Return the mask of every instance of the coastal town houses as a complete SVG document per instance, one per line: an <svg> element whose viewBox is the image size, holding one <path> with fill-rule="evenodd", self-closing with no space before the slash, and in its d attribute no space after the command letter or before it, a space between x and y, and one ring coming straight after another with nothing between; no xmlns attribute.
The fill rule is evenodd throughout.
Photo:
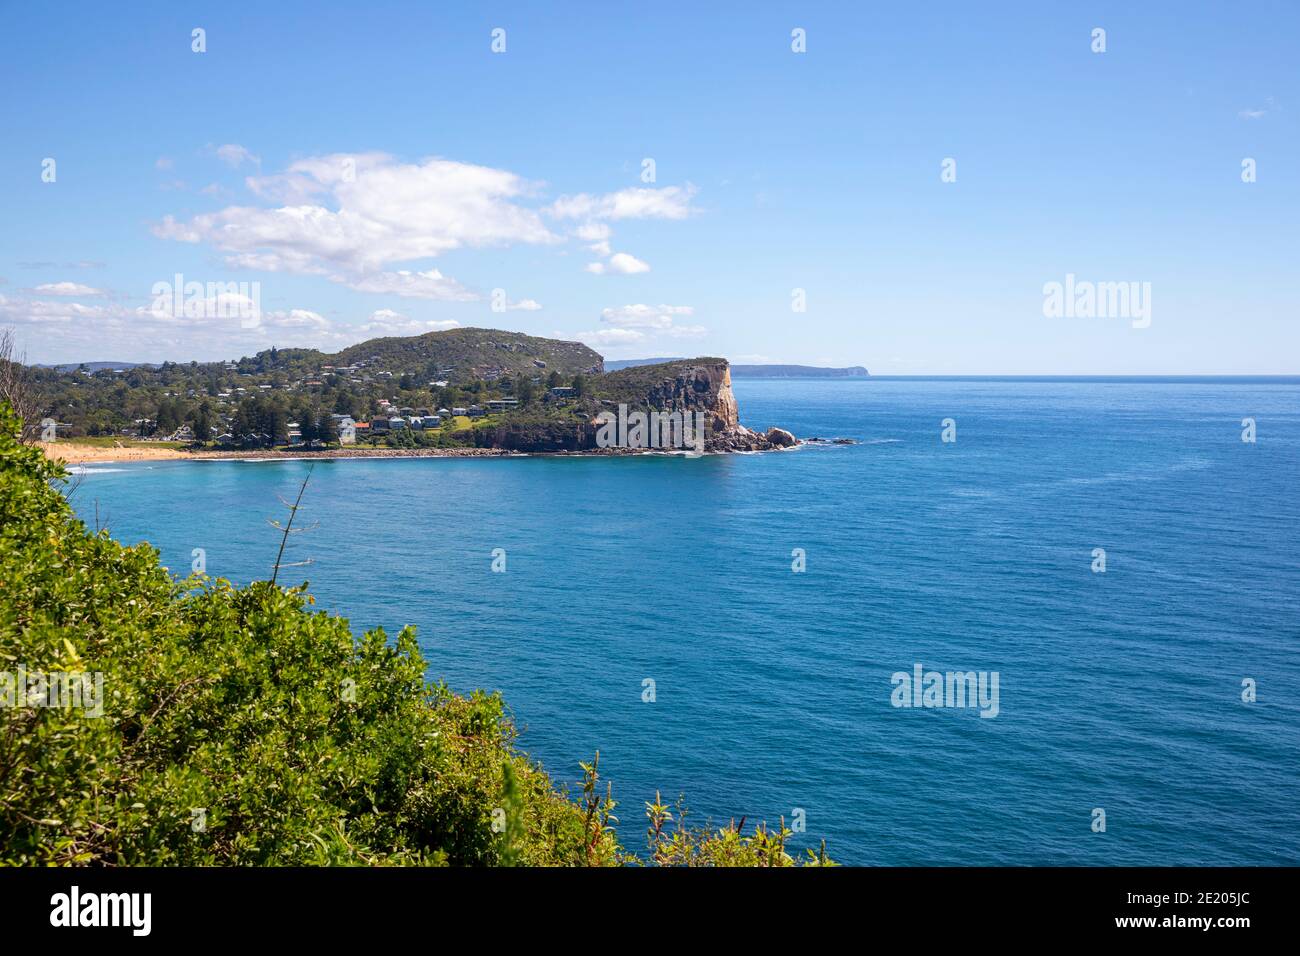
<svg viewBox="0 0 1300 956"><path fill-rule="evenodd" d="M335 425L339 443L343 445L355 444L356 440L356 422L350 417L345 417Z"/></svg>

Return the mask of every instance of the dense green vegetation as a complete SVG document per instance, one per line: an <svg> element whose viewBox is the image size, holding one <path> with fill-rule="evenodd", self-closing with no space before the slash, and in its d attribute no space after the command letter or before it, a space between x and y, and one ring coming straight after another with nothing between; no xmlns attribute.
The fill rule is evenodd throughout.
<svg viewBox="0 0 1300 956"><path fill-rule="evenodd" d="M727 365L726 359L714 357L701 357L690 359L674 360L650 366L630 366L601 376L599 387L599 396L610 404L625 403L632 407L644 405L647 395L666 379L686 374L694 367L706 365Z"/></svg>
<svg viewBox="0 0 1300 956"><path fill-rule="evenodd" d="M544 389L560 385L582 389L585 381L603 367L600 355L580 344L493 330L455 329L410 337L372 339L331 355L308 349L269 349L231 362L145 364L118 371L111 368L33 368L28 370L42 413L60 422L59 437L114 435L167 436L187 424L201 443L229 433L238 441L251 434L265 434L275 441L286 441L290 421L301 425L304 440L333 440L328 417L335 412L364 420L387 412L382 399L399 408L437 410L514 397L523 407L542 403ZM474 444L468 431L457 443Z"/></svg>
<svg viewBox="0 0 1300 956"><path fill-rule="evenodd" d="M467 379L466 371L471 369L508 368L516 372L531 368L555 372L570 379L575 374L601 370L604 362L599 354L581 343L538 337L510 331L474 328L458 328L409 337L389 337L373 339L351 346L332 356L332 364L348 364L360 361L369 361L398 375L409 373L418 377Z"/></svg>
<svg viewBox="0 0 1300 956"><path fill-rule="evenodd" d="M391 640L380 630L355 638L346 620L313 610L305 586L285 589L264 581L240 589L221 579L172 579L148 544L126 547L84 527L59 491L64 471L18 439L20 422L0 404L0 672L103 674L102 715L84 706L35 707L19 696L0 706L0 865L95 864L285 865L289 864L614 865L632 862L702 866L792 865L785 828L696 828L658 801L646 807L648 855L637 861L614 836L612 789L600 780L597 760L585 767L576 800L556 788L545 771L518 751L499 696L480 692L465 697L426 680L424 663L410 628Z"/></svg>

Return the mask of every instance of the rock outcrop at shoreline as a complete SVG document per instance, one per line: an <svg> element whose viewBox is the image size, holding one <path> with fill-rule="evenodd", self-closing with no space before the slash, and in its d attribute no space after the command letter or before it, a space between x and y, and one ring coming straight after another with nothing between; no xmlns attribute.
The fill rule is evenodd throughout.
<svg viewBox="0 0 1300 956"><path fill-rule="evenodd" d="M475 433L475 441L482 446L529 453L584 453L621 454L695 448L694 439L686 439L684 428L671 443L667 436L653 437L654 423L633 433L630 417L674 416L694 429L702 421L705 436L704 451L712 453L765 451L792 447L800 443L789 431L777 428L761 434L740 424L737 401L732 390L729 364L722 358L699 358L626 368L590 378L581 397L544 402L542 407L513 414L509 419ZM617 417L617 438L613 439L602 426L603 419Z"/></svg>
<svg viewBox="0 0 1300 956"><path fill-rule="evenodd" d="M679 369L674 367L687 363L672 363L664 368L676 373L665 377L657 384L651 387L643 399L644 404L650 408L662 411L704 412L708 417L708 430L722 435L739 428L738 407L731 385L730 370L725 360L716 363L692 365Z"/></svg>
<svg viewBox="0 0 1300 956"><path fill-rule="evenodd" d="M777 447L792 447L800 443L798 439L790 432L784 429L773 427L768 429L764 436L768 442Z"/></svg>
<svg viewBox="0 0 1300 956"><path fill-rule="evenodd" d="M722 358L699 358L645 366L631 367L607 374L593 383L604 409L611 409L620 404L648 411L690 414L703 413L706 427L705 450L709 452L738 452L763 451L796 446L799 440L785 429L773 428L764 433L755 432L740 423L738 405L732 389L730 364Z"/></svg>
<svg viewBox="0 0 1300 956"><path fill-rule="evenodd" d="M616 372L608 372L593 383L603 410L611 410L620 404L647 411L674 412L690 415L700 412L705 416L705 451L767 451L798 445L798 439L782 428L768 429L768 433L754 432L740 423L740 408L732 391L731 368L726 359L702 358L624 368Z"/></svg>

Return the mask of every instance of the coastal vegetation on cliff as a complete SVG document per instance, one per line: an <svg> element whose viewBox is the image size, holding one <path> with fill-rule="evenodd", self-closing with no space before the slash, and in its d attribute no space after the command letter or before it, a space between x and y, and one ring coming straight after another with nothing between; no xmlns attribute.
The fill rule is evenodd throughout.
<svg viewBox="0 0 1300 956"><path fill-rule="evenodd" d="M149 544L127 547L79 522L61 491L65 472L20 438L20 423L6 405L0 408L0 865L575 865L785 866L795 864L784 827L688 826L681 811L658 801L646 806L646 852L634 855L617 838L614 794L593 758L572 796L520 750L500 696L486 692L458 695L441 683L430 683L412 628L392 638L379 629L356 638L345 619L315 610L306 589L259 581L241 589L222 579L171 577ZM824 849L801 862L826 865Z"/></svg>

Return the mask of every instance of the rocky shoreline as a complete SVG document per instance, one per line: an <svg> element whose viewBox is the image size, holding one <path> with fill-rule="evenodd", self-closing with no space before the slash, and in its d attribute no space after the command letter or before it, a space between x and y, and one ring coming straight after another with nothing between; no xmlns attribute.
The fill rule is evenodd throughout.
<svg viewBox="0 0 1300 956"><path fill-rule="evenodd" d="M361 458L488 458L515 457L618 457L648 455L695 455L691 449L639 448L610 447L570 450L522 451L499 448L460 447L450 448L372 448L368 447L292 448L245 450L193 450L170 448L149 449L138 446L115 449L69 443L41 443L47 457L72 465L102 464L153 461L245 460L250 461L326 460ZM773 427L762 433L739 425L711 438L703 454L709 455L791 450L803 446L857 444L852 438L825 439L817 437L800 440L787 430Z"/></svg>
<svg viewBox="0 0 1300 956"><path fill-rule="evenodd" d="M496 448L417 448L413 449L355 448L255 450L251 451L207 451L182 453L183 458L195 460L269 460L367 458L487 458L510 457L618 457L648 455L691 455L691 449L617 448L597 448L574 450L532 451L527 452ZM783 450L802 444L787 431L774 428L763 434L746 431L755 440L751 443L746 435L729 436L724 442L710 443L704 455ZM782 431L784 444L772 443L766 436L773 431Z"/></svg>
<svg viewBox="0 0 1300 956"><path fill-rule="evenodd" d="M190 451L179 449L157 449L158 454L146 454L135 448L118 450L69 444L65 446L44 446L47 456L71 465L110 464L147 461L212 461L231 460L264 461L413 458L583 457L617 457L647 455L690 455L690 449L610 448L524 452L497 448L416 448L412 449L366 448L283 449ZM786 450L799 444L776 445L768 442L763 436L750 432L759 441L752 444L742 437L728 440L727 447L712 446L705 451L707 455L763 451Z"/></svg>

